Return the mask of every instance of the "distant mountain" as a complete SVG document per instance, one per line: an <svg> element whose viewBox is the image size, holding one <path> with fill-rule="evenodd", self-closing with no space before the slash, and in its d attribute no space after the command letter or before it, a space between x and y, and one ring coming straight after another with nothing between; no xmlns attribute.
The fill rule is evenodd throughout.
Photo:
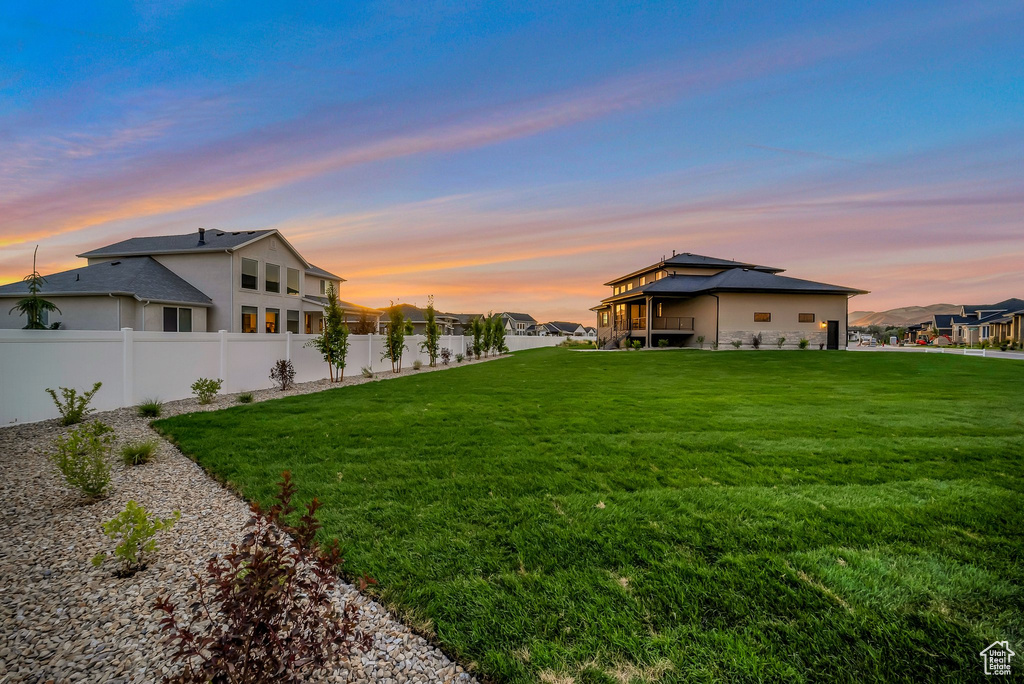
<svg viewBox="0 0 1024 684"><path fill-rule="evenodd" d="M933 304L935 305L901 307L879 312L863 311L849 312L849 325L861 327L872 325L888 325L899 326L923 322L935 314L946 314L959 313L961 306L948 304Z"/></svg>

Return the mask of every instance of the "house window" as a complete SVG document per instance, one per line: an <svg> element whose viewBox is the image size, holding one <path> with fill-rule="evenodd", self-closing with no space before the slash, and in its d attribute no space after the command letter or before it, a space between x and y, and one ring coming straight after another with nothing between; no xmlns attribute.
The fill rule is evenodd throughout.
<svg viewBox="0 0 1024 684"><path fill-rule="evenodd" d="M646 276L642 276L639 280L639 286L644 286L646 283Z"/></svg>
<svg viewBox="0 0 1024 684"><path fill-rule="evenodd" d="M663 304L659 302L656 306L656 316L659 317L663 317Z"/></svg>
<svg viewBox="0 0 1024 684"><path fill-rule="evenodd" d="M242 258L241 289L258 290L258 261L253 259Z"/></svg>
<svg viewBox="0 0 1024 684"><path fill-rule="evenodd" d="M287 331L295 334L299 334L300 312L296 310L287 310Z"/></svg>
<svg viewBox="0 0 1024 684"><path fill-rule="evenodd" d="M257 323L258 311L257 307L247 306L241 306L241 331L244 333L254 333L258 332Z"/></svg>
<svg viewBox="0 0 1024 684"><path fill-rule="evenodd" d="M765 312L754 312L754 322L771 322L771 313Z"/></svg>
<svg viewBox="0 0 1024 684"><path fill-rule="evenodd" d="M606 328L609 324L609 313L606 311L601 313L601 326Z"/></svg>
<svg viewBox="0 0 1024 684"><path fill-rule="evenodd" d="M815 313L798 313L798 321L802 323L811 323L815 322Z"/></svg>
<svg viewBox="0 0 1024 684"><path fill-rule="evenodd" d="M279 265L267 263L265 266L265 291L271 293L280 293L280 267Z"/></svg>
<svg viewBox="0 0 1024 684"><path fill-rule="evenodd" d="M292 295L299 295L299 272L297 269L287 268L287 294Z"/></svg>
<svg viewBox="0 0 1024 684"><path fill-rule="evenodd" d="M322 278L319 282L319 291L321 295L326 295L327 291L327 281Z"/></svg>
<svg viewBox="0 0 1024 684"><path fill-rule="evenodd" d="M279 317L280 311L277 309L267 308L265 312L265 331L268 333L280 333L279 322Z"/></svg>
<svg viewBox="0 0 1024 684"><path fill-rule="evenodd" d="M192 310L189 308L167 307L163 307L163 332L192 332Z"/></svg>

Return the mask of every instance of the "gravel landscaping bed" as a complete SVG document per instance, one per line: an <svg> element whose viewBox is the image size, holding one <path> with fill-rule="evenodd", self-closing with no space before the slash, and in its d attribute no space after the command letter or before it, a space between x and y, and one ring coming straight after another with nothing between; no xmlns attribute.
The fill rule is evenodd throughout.
<svg viewBox="0 0 1024 684"><path fill-rule="evenodd" d="M0 428L0 508L6 527L0 539L0 682L157 682L170 671L167 656L170 651L158 630L159 615L151 605L164 592L182 600L193 582L189 570L202 571L207 559L240 540L249 507L237 496L219 485L173 446L159 438L133 407L88 416L111 425L117 433L110 498L84 505L76 492L68 488L47 459L56 437L69 431L54 420ZM327 682L474 682L469 673L351 586L344 583L338 593L338 602L354 602L360 608L359 629L374 636L372 648L338 662ZM99 550L112 550L112 544L100 531L101 524L123 510L130 499L162 518L179 509L182 517L174 527L158 536L160 550L153 564L128 579L115 578L113 562L95 569L89 561ZM254 390L254 401L397 377L385 372L371 380L358 375L332 385L326 381L301 384L288 390ZM159 445L152 462L128 468L115 457L125 443L156 439ZM201 406L193 399L165 403L161 416L204 410L216 410L233 405L233 396L221 395L212 405ZM401 375L429 372L439 369L405 370Z"/></svg>

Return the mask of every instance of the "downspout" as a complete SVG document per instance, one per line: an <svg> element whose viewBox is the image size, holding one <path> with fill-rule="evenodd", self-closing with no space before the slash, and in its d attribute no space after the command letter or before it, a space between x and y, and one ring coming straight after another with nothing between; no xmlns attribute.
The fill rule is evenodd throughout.
<svg viewBox="0 0 1024 684"><path fill-rule="evenodd" d="M229 256L230 266L229 301L228 324L225 328L228 332L233 332L234 314L233 298L235 281L234 280L234 263L232 251L227 249L224 252ZM209 326L209 321L206 325Z"/></svg>
<svg viewBox="0 0 1024 684"><path fill-rule="evenodd" d="M146 308L150 304L150 300L146 300L143 304L142 321L143 325L142 326L142 331L146 331Z"/></svg>
<svg viewBox="0 0 1024 684"><path fill-rule="evenodd" d="M716 349L720 345L719 337L720 306L720 301L718 295L711 293L708 294L716 299L716 326L715 343Z"/></svg>

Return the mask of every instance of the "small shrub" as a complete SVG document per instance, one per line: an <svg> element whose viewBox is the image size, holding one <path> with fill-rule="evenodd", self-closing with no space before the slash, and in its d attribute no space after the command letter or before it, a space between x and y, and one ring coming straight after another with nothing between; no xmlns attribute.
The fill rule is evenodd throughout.
<svg viewBox="0 0 1024 684"><path fill-rule="evenodd" d="M370 367L361 367L361 373L364 378L374 378L375 374Z"/></svg>
<svg viewBox="0 0 1024 684"><path fill-rule="evenodd" d="M640 350L642 346L642 344L640 340L633 340L631 347L634 350Z"/></svg>
<svg viewBox="0 0 1024 684"><path fill-rule="evenodd" d="M295 373L294 367L291 360L279 359L272 368L270 374L270 379L277 382L281 391L288 389L294 383Z"/></svg>
<svg viewBox="0 0 1024 684"><path fill-rule="evenodd" d="M357 630L358 609L350 602L339 612L333 599L339 580L336 572L343 561L336 540L325 548L314 541L320 526L316 516L320 503L314 499L294 527L288 521L296 511L291 502L295 489L286 471L279 486L277 502L267 510L254 502L244 538L226 553L209 558L204 578L193 572L195 596L181 602L188 604L187 617L179 621L175 604L165 595L156 601L155 608L165 614L159 625L173 646L171 660L183 669L176 682L302 682L316 679L336 658L346 656L354 648L369 649L371 639ZM370 580L364 576L359 585L364 590Z"/></svg>
<svg viewBox="0 0 1024 684"><path fill-rule="evenodd" d="M442 348L440 352L440 357L443 365L448 366L452 358L452 353L450 349L446 348Z"/></svg>
<svg viewBox="0 0 1024 684"><path fill-rule="evenodd" d="M658 347L663 348L669 347L669 343L667 339L663 338L662 338L658 340Z"/></svg>
<svg viewBox="0 0 1024 684"><path fill-rule="evenodd" d="M819 350L824 350L825 346L825 343L819 343Z"/></svg>
<svg viewBox="0 0 1024 684"><path fill-rule="evenodd" d="M785 343L786 339L784 336L778 338L776 342L778 349L782 349Z"/></svg>
<svg viewBox="0 0 1024 684"><path fill-rule="evenodd" d="M58 398L57 394L53 389L47 388L46 392L50 395L61 416L61 424L67 426L80 423L91 410L88 406L92 398L102 385L102 382L96 382L91 389L79 395L76 389L72 388L59 387L62 399Z"/></svg>
<svg viewBox="0 0 1024 684"><path fill-rule="evenodd" d="M237 403L246 404L253 402L254 397L252 392L245 392L237 395L236 400Z"/></svg>
<svg viewBox="0 0 1024 684"><path fill-rule="evenodd" d="M162 404L158 399L154 398L150 399L147 399L138 405L138 414L142 417L154 418L159 417L162 409Z"/></svg>
<svg viewBox="0 0 1024 684"><path fill-rule="evenodd" d="M703 349L704 347L705 340L705 336L701 335L702 336L697 336L696 340L697 340L700 349Z"/></svg>
<svg viewBox="0 0 1024 684"><path fill-rule="evenodd" d="M122 459L125 465L132 466L143 464L148 462L152 457L157 447L157 442L153 441L147 441L130 444L122 448L121 453Z"/></svg>
<svg viewBox="0 0 1024 684"><path fill-rule="evenodd" d="M715 340L710 343L710 345L712 350L718 350L719 346L719 341Z"/></svg>
<svg viewBox="0 0 1024 684"><path fill-rule="evenodd" d="M146 510L130 499L124 511L102 525L102 529L105 535L113 540L120 540L114 549L113 556L122 562L120 576L126 576L145 568L149 558L158 551L155 534L174 525L180 517L180 512L175 510L171 517L162 520L155 517L149 517ZM101 552L92 558L92 564L96 567L101 566L107 557L107 552Z"/></svg>
<svg viewBox="0 0 1024 684"><path fill-rule="evenodd" d="M809 340L805 338L801 338L798 343L799 349L807 349L809 345Z"/></svg>
<svg viewBox="0 0 1024 684"><path fill-rule="evenodd" d="M197 398L200 404L210 404L213 400L214 396L219 392L222 386L222 379L217 379L200 378L192 384L191 388L193 393Z"/></svg>
<svg viewBox="0 0 1024 684"><path fill-rule="evenodd" d="M110 427L99 421L94 422L71 431L66 437L59 437L55 443L57 450L50 458L69 485L77 489L89 500L103 498L107 493L110 481L110 466L108 460L114 438Z"/></svg>
<svg viewBox="0 0 1024 684"><path fill-rule="evenodd" d="M731 342L732 346L736 349L740 349L742 345L742 341L740 340L732 340Z"/></svg>
<svg viewBox="0 0 1024 684"><path fill-rule="evenodd" d="M465 359L465 355L461 353L457 353L455 357L457 363L462 363Z"/></svg>
<svg viewBox="0 0 1024 684"><path fill-rule="evenodd" d="M417 371L421 369L423 365L421 361L419 360L414 360L413 365L413 369Z"/></svg>
<svg viewBox="0 0 1024 684"><path fill-rule="evenodd" d="M752 336L751 343L752 347L756 350L759 349L762 342L762 337L761 333Z"/></svg>

